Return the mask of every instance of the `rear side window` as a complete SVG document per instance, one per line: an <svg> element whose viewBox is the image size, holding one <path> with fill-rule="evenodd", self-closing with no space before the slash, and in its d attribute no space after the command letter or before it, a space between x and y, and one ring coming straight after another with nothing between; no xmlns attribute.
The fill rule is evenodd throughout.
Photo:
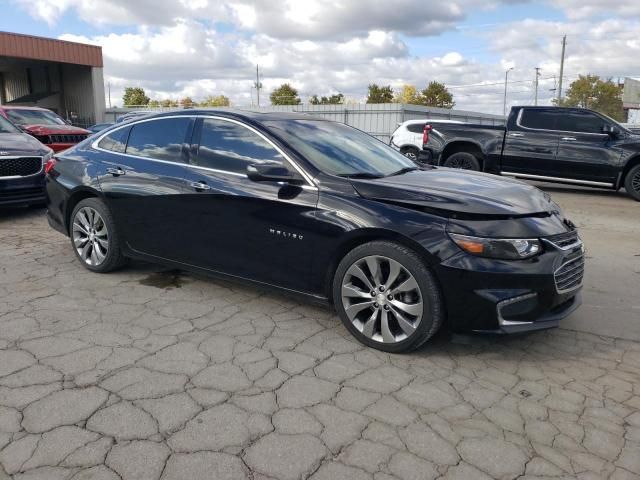
<svg viewBox="0 0 640 480"><path fill-rule="evenodd" d="M231 172L245 174L247 166L256 163L271 161L284 161L282 155L269 143L252 131L245 127L228 121L213 119L204 119L202 123L200 142L197 154L190 159L193 165Z"/></svg>
<svg viewBox="0 0 640 480"><path fill-rule="evenodd" d="M106 136L98 143L98 147L102 149L111 151L115 153L124 153L125 151L127 139L129 132L130 128L123 128L112 132Z"/></svg>
<svg viewBox="0 0 640 480"><path fill-rule="evenodd" d="M407 126L407 130L413 133L423 133L425 124L410 124Z"/></svg>
<svg viewBox="0 0 640 480"><path fill-rule="evenodd" d="M590 112L573 111L560 114L558 120L558 130L585 133L603 133L603 127L606 123L604 119Z"/></svg>
<svg viewBox="0 0 640 480"><path fill-rule="evenodd" d="M187 141L187 134L189 130L191 119L187 117L180 118L156 119L132 125L126 148L126 153L128 154L162 160L177 162L184 162L182 151L183 144Z"/></svg>
<svg viewBox="0 0 640 480"><path fill-rule="evenodd" d="M527 128L547 130L557 130L557 118L559 115L551 110L537 109L523 109L521 118L520 119L520 125Z"/></svg>

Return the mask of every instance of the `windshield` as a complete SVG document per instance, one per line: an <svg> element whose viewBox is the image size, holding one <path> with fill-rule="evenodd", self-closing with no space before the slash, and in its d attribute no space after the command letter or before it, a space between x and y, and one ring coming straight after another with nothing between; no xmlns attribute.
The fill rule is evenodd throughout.
<svg viewBox="0 0 640 480"><path fill-rule="evenodd" d="M7 109L6 112L9 119L14 123L18 125L66 125L63 119L51 111L37 110Z"/></svg>
<svg viewBox="0 0 640 480"><path fill-rule="evenodd" d="M4 118L5 117L0 116L0 133L16 133L20 131L10 122Z"/></svg>
<svg viewBox="0 0 640 480"><path fill-rule="evenodd" d="M375 138L357 129L340 123L320 120L284 120L264 122L270 129L304 156L317 168L323 172L334 175L343 176L366 176L377 177L388 176L404 169L416 168L416 165L407 158Z"/></svg>

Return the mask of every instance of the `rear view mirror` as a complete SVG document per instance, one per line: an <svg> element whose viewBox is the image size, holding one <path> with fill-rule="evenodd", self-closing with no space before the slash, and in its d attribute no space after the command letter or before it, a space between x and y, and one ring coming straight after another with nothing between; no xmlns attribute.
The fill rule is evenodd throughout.
<svg viewBox="0 0 640 480"><path fill-rule="evenodd" d="M298 174L291 171L282 162L270 162L266 163L258 163L247 166L247 175L250 180L258 182L263 181L271 181L292 183L294 184L301 183L302 179Z"/></svg>

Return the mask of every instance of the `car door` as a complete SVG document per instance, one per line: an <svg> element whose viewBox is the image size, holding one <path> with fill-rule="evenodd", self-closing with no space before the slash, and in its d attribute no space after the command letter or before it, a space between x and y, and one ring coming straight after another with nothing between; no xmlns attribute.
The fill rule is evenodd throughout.
<svg viewBox="0 0 640 480"><path fill-rule="evenodd" d="M553 108L523 108L515 120L510 120L505 138L502 160L502 172L506 174L511 173L528 174L540 176L549 176L555 169L555 162L560 135L555 129L557 121L557 115Z"/></svg>
<svg viewBox="0 0 640 480"><path fill-rule="evenodd" d="M120 232L128 247L139 253L181 262L184 236L181 230L183 217L187 155L188 145L195 119L187 116L175 116L145 120L113 131L99 141L97 146L102 152L99 177L100 185L114 216Z"/></svg>
<svg viewBox="0 0 640 480"><path fill-rule="evenodd" d="M596 182L613 185L617 178L622 151L616 147L616 141L608 134L603 132L603 126L612 125L610 121L593 112L584 110L568 110L561 113L558 119L558 129L562 132L559 143L554 175L559 177L584 181Z"/></svg>
<svg viewBox="0 0 640 480"><path fill-rule="evenodd" d="M296 290L307 290L314 245L313 227L316 222L314 215L318 199L318 189L306 180L304 185L293 185L275 182L257 182L247 179L246 170L248 165L268 161L282 162L290 168L295 167L273 143L255 129L239 121L220 117L207 117L198 120L190 156L191 167L187 181L189 188L187 214L187 225L184 235L189 241L189 263L207 268Z"/></svg>

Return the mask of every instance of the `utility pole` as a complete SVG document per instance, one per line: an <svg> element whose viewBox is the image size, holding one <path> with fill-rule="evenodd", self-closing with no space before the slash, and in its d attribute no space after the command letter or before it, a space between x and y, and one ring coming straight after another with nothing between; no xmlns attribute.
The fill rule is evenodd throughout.
<svg viewBox="0 0 640 480"><path fill-rule="evenodd" d="M108 82L108 98L109 106L110 110L112 108L111 99L111 91L110 82Z"/></svg>
<svg viewBox="0 0 640 480"><path fill-rule="evenodd" d="M560 74L558 88L557 103L559 107L562 99L562 86L564 70L564 65L566 45L566 36L564 34L562 44L562 50L560 68Z"/></svg>
<svg viewBox="0 0 640 480"><path fill-rule="evenodd" d="M506 118L507 113L506 110L507 98L507 94L508 76L509 72L514 69L514 67L510 67L512 68L507 69L505 73L504 95L503 108L503 114Z"/></svg>
<svg viewBox="0 0 640 480"><path fill-rule="evenodd" d="M538 104L538 88L539 84L540 68L538 67L535 68L536 73L535 80L535 100L534 105L537 106Z"/></svg>
<svg viewBox="0 0 640 480"><path fill-rule="evenodd" d="M260 89L262 88L262 84L260 83L259 74L259 67L260 66L256 65L256 79L255 86L257 94L257 106L260 107Z"/></svg>

